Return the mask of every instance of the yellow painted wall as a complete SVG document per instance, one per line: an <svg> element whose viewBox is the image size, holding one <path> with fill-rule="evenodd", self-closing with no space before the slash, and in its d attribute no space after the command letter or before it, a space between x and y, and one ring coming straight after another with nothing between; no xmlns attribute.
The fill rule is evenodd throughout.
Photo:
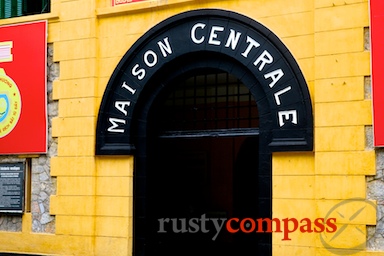
<svg viewBox="0 0 384 256"><path fill-rule="evenodd" d="M135 41L155 24L177 13L198 8L219 8L241 13L254 19L268 27L285 43L297 60L307 81L313 102L315 130L314 152L273 153L273 216L281 218L289 217L314 219L325 216L332 207L343 200L354 197L366 197L366 175L375 175L375 152L366 148L365 127L372 125L371 102L364 97L364 77L370 75L370 52L364 49L364 28L369 26L368 0L233 0L227 1L205 0L156 0L111 7L111 0L52 0L52 13L1 20L0 25L48 18L48 41L54 45L54 61L60 62L60 79L54 82L54 98L59 101L59 116L53 120L53 136L58 138L58 155L51 159L51 175L57 177L57 194L51 197L50 213L56 216L56 234L31 234L31 217L28 213L23 215L23 229L21 233L0 232L0 251L21 252L61 255L132 255L132 205L133 157L95 157L95 126L100 102L108 80L119 60ZM331 255L319 240L319 234L294 232L291 241L282 241L282 233L273 233L273 255ZM359 236L344 238L348 241L336 241L336 246L349 248L366 240L366 225L374 225L376 217L373 210L351 225L364 231ZM380 255L384 252L369 252L365 250L355 255ZM351 208L350 213L357 211Z"/></svg>

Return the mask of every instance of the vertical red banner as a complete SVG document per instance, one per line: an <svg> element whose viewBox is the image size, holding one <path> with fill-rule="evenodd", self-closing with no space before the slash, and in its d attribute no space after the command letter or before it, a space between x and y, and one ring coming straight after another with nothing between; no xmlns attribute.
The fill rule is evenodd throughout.
<svg viewBox="0 0 384 256"><path fill-rule="evenodd" d="M384 146L384 0L370 0L370 8L371 22L370 26L371 40L371 50L372 90L373 112L374 145L379 147L380 146Z"/></svg>
<svg viewBox="0 0 384 256"><path fill-rule="evenodd" d="M47 76L46 72L47 60L47 21L27 23L0 27L0 154L26 154L47 153L47 95L46 86Z"/></svg>

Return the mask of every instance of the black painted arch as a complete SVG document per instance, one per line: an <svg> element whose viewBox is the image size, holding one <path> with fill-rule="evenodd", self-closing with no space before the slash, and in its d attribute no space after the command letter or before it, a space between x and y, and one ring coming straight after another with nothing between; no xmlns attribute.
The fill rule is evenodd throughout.
<svg viewBox="0 0 384 256"><path fill-rule="evenodd" d="M126 53L114 71L107 85L99 111L96 134L96 155L130 155L135 153L135 143L140 140L140 124L147 122L141 118L146 115L145 105L150 108L150 104L172 80L199 69L211 68L221 70L232 74L239 78L251 91L257 103L260 114L260 136L271 151L309 151L313 149L313 121L311 101L307 85L299 66L290 52L275 34L256 21L240 14L229 11L214 9L200 9L179 14L169 18L155 26L142 36ZM273 58L273 62L265 64L260 72L260 61L257 66L253 64L266 51ZM280 69L285 74L270 88L271 78L265 79L265 75ZM296 110L297 118L296 124L290 115L285 116L283 127L279 122L279 113L290 110ZM230 45L225 45L232 32L232 36L241 32L238 43L234 49ZM246 58L244 55L250 44L249 40L254 40L260 45L251 49ZM194 37L203 43L196 43L191 40L191 30L196 23ZM129 101L129 105L121 105L120 110L115 107L116 101L123 102ZM116 126L111 133L108 129L112 127L111 118ZM137 78L143 74L141 68L145 69L145 77ZM124 84L131 89L123 88Z"/></svg>

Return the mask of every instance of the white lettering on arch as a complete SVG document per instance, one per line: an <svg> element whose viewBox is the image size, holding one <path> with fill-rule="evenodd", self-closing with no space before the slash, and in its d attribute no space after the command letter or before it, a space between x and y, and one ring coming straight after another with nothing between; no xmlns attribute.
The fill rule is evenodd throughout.
<svg viewBox="0 0 384 256"><path fill-rule="evenodd" d="M107 129L109 132L118 133L124 133L124 129L117 129L119 126L119 124L126 124L126 121L123 119L113 118L109 118L109 122L113 125L111 126Z"/></svg>
<svg viewBox="0 0 384 256"><path fill-rule="evenodd" d="M280 96L285 93L291 90L291 86L289 86L285 88L275 93L274 92L274 96L276 103L278 106L281 105Z"/></svg>
<svg viewBox="0 0 384 256"><path fill-rule="evenodd" d="M132 69L131 74L132 72L132 75L136 77L140 80L141 80L145 77L146 73L145 69L141 68L140 68L139 64L136 64Z"/></svg>
<svg viewBox="0 0 384 256"><path fill-rule="evenodd" d="M136 89L134 89L131 87L124 81L122 85L122 89L123 88L129 91L132 95L136 93Z"/></svg>
<svg viewBox="0 0 384 256"><path fill-rule="evenodd" d="M157 42L157 43L162 54L165 59L167 57L167 53L168 53L168 55L172 54L172 49L169 42L169 38L167 37L163 39L164 43L161 41Z"/></svg>
<svg viewBox="0 0 384 256"><path fill-rule="evenodd" d="M153 51L151 50L147 50L149 51L145 52L144 57L144 63L149 67L153 67L157 64L158 60L157 54ZM152 58L148 57L151 56L152 56Z"/></svg>
<svg viewBox="0 0 384 256"><path fill-rule="evenodd" d="M258 68L260 72L264 68L266 64L271 64L273 62L273 58L271 54L266 50L264 50L262 54L258 57L254 63L254 66L258 66L256 65L260 64L259 68Z"/></svg>
<svg viewBox="0 0 384 256"><path fill-rule="evenodd" d="M271 83L269 85L270 89L271 88L284 76L284 72L280 69L277 69L277 70L270 72L264 75L264 78L267 79L269 78L272 79Z"/></svg>
<svg viewBox="0 0 384 256"><path fill-rule="evenodd" d="M297 118L297 110L289 110L287 111L280 111L278 112L279 126L282 127L286 122L287 121L291 120L291 123L296 124L298 123Z"/></svg>
<svg viewBox="0 0 384 256"><path fill-rule="evenodd" d="M116 101L115 104L115 108L121 112L126 116L127 116L128 112L126 109L126 107L129 107L131 103L130 101Z"/></svg>
<svg viewBox="0 0 384 256"><path fill-rule="evenodd" d="M203 43L205 39L205 38L203 35L201 38L197 39L196 35L196 31L198 28L203 29L205 28L206 24L202 23L198 23L194 25L191 30L191 38L194 43L199 44Z"/></svg>
<svg viewBox="0 0 384 256"><path fill-rule="evenodd" d="M212 45L216 45L218 46L222 43L218 40L216 40L218 36L216 32L220 32L224 31L224 27L216 26L212 26L209 39L208 42L208 43Z"/></svg>
<svg viewBox="0 0 384 256"><path fill-rule="evenodd" d="M249 44L248 45L246 49L242 54L242 57L243 55L246 59L248 56L248 55L253 48L256 48L260 46L260 45L257 41L252 38L248 36L247 35L247 40L245 41Z"/></svg>
<svg viewBox="0 0 384 256"><path fill-rule="evenodd" d="M240 32L236 32L235 30L231 29L230 28L230 33L228 37L227 41L225 45L226 48L231 47L232 50L235 50L237 46L242 33Z"/></svg>

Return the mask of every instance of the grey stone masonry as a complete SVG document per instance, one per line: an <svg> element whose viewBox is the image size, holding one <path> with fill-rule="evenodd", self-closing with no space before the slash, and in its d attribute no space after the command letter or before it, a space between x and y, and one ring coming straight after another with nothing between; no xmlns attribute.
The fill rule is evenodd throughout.
<svg viewBox="0 0 384 256"><path fill-rule="evenodd" d="M50 196L56 194L56 179L50 175L50 158L57 155L57 139L52 137L52 118L58 116L58 102L53 100L52 93L53 81L59 77L59 64L54 62L53 61L53 45L48 43L47 56L47 93L48 133L48 150L47 154L32 157L31 162L31 201L25 203L30 203L30 210L32 217L32 232L47 233L55 233L55 220L54 216L50 215L49 210ZM0 214L0 231L21 231L22 221L22 216L18 215ZM2 155L0 158L0 163L8 163L26 161L25 156L6 156Z"/></svg>
<svg viewBox="0 0 384 256"><path fill-rule="evenodd" d="M373 141L373 130L371 126L366 126L366 150L375 150L376 158L376 176L367 176L366 180L367 188L367 199L376 200L377 205L376 226L367 226L367 250L380 251L384 250L384 174L384 149L374 148ZM364 80L364 95L366 100L372 100L371 80L371 76L367 76ZM370 32L369 28L364 28L364 50L370 51Z"/></svg>
<svg viewBox="0 0 384 256"><path fill-rule="evenodd" d="M374 148L373 141L373 128L370 126L366 126L366 150L375 150L376 160L376 176L366 176L367 186L367 199L376 201L377 205L376 226L367 226L367 249L375 251L384 251L384 148ZM371 80L369 76L365 80L365 99L371 99Z"/></svg>
<svg viewBox="0 0 384 256"><path fill-rule="evenodd" d="M376 200L377 205L376 226L367 226L367 249L369 250L380 251L384 250L384 149L375 149L376 153L376 176L367 176L367 199ZM372 129L369 129L369 133L372 134Z"/></svg>

